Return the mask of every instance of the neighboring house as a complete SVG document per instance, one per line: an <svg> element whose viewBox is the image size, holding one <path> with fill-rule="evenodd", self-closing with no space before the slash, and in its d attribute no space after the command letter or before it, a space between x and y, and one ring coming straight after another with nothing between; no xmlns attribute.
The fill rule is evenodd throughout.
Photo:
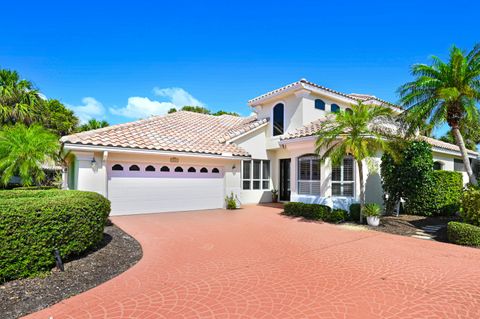
<svg viewBox="0 0 480 319"><path fill-rule="evenodd" d="M242 204L271 201L271 189L278 189L280 200L324 203L346 208L359 195L358 175L353 160L347 156L340 167L332 167L328 160L320 164L314 153L315 133L321 120L330 112L347 109L359 100L367 104L383 105L401 114L402 108L369 95L359 94L345 94L323 87L303 79L248 101L256 116L241 118L228 115L214 116L183 111L63 137L62 141L71 153L68 175L68 188L93 191L103 194L112 201L112 215L207 209L224 207L224 197L233 192ZM461 157L457 146L430 138L423 138L432 145L436 169L464 171ZM378 169L366 175L366 197L369 202L382 202L382 191ZM471 159L477 158L477 152L470 151ZM381 154L374 161L378 166ZM465 171L464 180L468 180Z"/></svg>

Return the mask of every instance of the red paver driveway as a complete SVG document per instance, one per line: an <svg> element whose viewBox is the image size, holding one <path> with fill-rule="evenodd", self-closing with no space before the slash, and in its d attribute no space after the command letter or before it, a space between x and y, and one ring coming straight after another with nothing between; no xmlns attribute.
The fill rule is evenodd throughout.
<svg viewBox="0 0 480 319"><path fill-rule="evenodd" d="M236 211L212 211L142 215L111 218L115 223L132 235L143 245L144 258L128 271L108 282L82 294L66 300L50 308L34 314L29 318L169 318L480 318L480 250L369 231L347 230L335 225L304 222L279 215L282 209L271 207L252 206Z"/></svg>

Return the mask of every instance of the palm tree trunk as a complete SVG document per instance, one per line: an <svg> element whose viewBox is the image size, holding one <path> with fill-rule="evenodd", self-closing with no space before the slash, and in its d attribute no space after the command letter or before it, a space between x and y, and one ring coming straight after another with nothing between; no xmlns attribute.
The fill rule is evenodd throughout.
<svg viewBox="0 0 480 319"><path fill-rule="evenodd" d="M365 188L364 181L363 168L363 164L361 160L357 160L357 164L359 173L360 193L360 199L359 197L360 203L360 223L363 223L363 212L365 204Z"/></svg>
<svg viewBox="0 0 480 319"><path fill-rule="evenodd" d="M462 136L458 126L454 127L452 127L452 133L454 136L461 153L465 168L469 178L469 182L474 185L477 185L477 180L474 174L468 157L468 153Z"/></svg>

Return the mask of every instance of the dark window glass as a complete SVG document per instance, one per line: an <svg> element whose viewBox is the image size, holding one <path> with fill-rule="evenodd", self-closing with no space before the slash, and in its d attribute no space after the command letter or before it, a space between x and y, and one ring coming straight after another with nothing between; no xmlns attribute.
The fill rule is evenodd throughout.
<svg viewBox="0 0 480 319"><path fill-rule="evenodd" d="M208 169L204 167L202 168L201 168L200 172L203 173L208 173Z"/></svg>
<svg viewBox="0 0 480 319"><path fill-rule="evenodd" d="M244 181L243 182L243 189L246 190L250 189L250 181L246 180Z"/></svg>
<svg viewBox="0 0 480 319"><path fill-rule="evenodd" d="M454 170L457 171L461 172L465 171L463 160L459 159L454 159Z"/></svg>
<svg viewBox="0 0 480 319"><path fill-rule="evenodd" d="M324 101L320 99L316 99L315 102L315 109L324 110L325 110L325 103Z"/></svg>
<svg viewBox="0 0 480 319"><path fill-rule="evenodd" d="M434 161L434 170L442 170L443 166L444 165L440 162L436 161L435 163Z"/></svg>
<svg viewBox="0 0 480 319"><path fill-rule="evenodd" d="M156 170L155 169L154 166L150 165L149 165L145 168L145 172L146 171L152 172Z"/></svg>
<svg viewBox="0 0 480 319"><path fill-rule="evenodd" d="M353 165L353 159L351 158L344 158L343 162L344 168L344 173L343 180L346 181L352 181L354 180Z"/></svg>
<svg viewBox="0 0 480 319"><path fill-rule="evenodd" d="M269 189L270 188L269 185L269 181L263 181L262 184L262 188L265 189Z"/></svg>
<svg viewBox="0 0 480 319"><path fill-rule="evenodd" d="M253 163L253 179L260 179L260 167L261 161L259 160L254 160Z"/></svg>
<svg viewBox="0 0 480 319"><path fill-rule="evenodd" d="M281 135L284 133L284 104L280 103L276 105L275 104L273 111L273 134L274 136Z"/></svg>
<svg viewBox="0 0 480 319"><path fill-rule="evenodd" d="M123 171L123 166L120 165L120 164L116 164L112 166L112 170L115 171Z"/></svg>
<svg viewBox="0 0 480 319"><path fill-rule="evenodd" d="M262 179L269 179L270 177L270 161L266 160L263 160L262 163L262 172L263 176Z"/></svg>
<svg viewBox="0 0 480 319"><path fill-rule="evenodd" d="M256 190L260 189L260 181L253 181L253 189Z"/></svg>
<svg viewBox="0 0 480 319"><path fill-rule="evenodd" d="M140 171L140 170L139 166L135 165L131 165L129 168L129 171Z"/></svg>
<svg viewBox="0 0 480 319"><path fill-rule="evenodd" d="M336 104L331 104L331 112L338 112L340 111L340 107Z"/></svg>
<svg viewBox="0 0 480 319"><path fill-rule="evenodd" d="M165 166L161 167L160 171L163 172L169 172L170 171L169 167Z"/></svg>
<svg viewBox="0 0 480 319"><path fill-rule="evenodd" d="M332 181L341 181L341 167L339 166L336 166L332 167Z"/></svg>
<svg viewBox="0 0 480 319"><path fill-rule="evenodd" d="M343 196L352 197L353 197L353 192L354 194L353 187L353 183L346 183L344 184L343 185Z"/></svg>
<svg viewBox="0 0 480 319"><path fill-rule="evenodd" d="M319 180L320 178L320 161L317 159L312 159L311 162L311 166L312 168L311 173L312 171L311 180Z"/></svg>
<svg viewBox="0 0 480 319"><path fill-rule="evenodd" d="M354 113L353 112L353 110L349 108L348 107L345 111L350 114Z"/></svg>
<svg viewBox="0 0 480 319"><path fill-rule="evenodd" d="M335 196L339 196L343 195L341 193L341 184L339 183L332 183L332 195Z"/></svg>
<svg viewBox="0 0 480 319"><path fill-rule="evenodd" d="M219 173L219 169L217 168L213 168L212 171L212 173Z"/></svg>
<svg viewBox="0 0 480 319"><path fill-rule="evenodd" d="M177 167L176 167L174 171L177 172L183 172L183 168L179 166Z"/></svg>
<svg viewBox="0 0 480 319"><path fill-rule="evenodd" d="M251 161L243 161L243 179L250 179L251 169Z"/></svg>
<svg viewBox="0 0 480 319"><path fill-rule="evenodd" d="M190 167L188 170L189 174L190 173L196 172L196 169L194 167Z"/></svg>
<svg viewBox="0 0 480 319"><path fill-rule="evenodd" d="M310 160L306 158L302 159L301 157L299 160L299 170L300 180L310 180Z"/></svg>

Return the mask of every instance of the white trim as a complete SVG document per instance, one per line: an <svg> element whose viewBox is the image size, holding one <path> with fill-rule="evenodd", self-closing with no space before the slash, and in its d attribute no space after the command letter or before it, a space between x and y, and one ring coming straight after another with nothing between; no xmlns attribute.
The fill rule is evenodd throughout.
<svg viewBox="0 0 480 319"><path fill-rule="evenodd" d="M232 142L237 140L249 134L250 133L254 132L268 125L270 123L267 121L259 126L246 132L241 134L226 141L226 144L231 144Z"/></svg>
<svg viewBox="0 0 480 319"><path fill-rule="evenodd" d="M432 152L436 152L441 153L458 156L458 157L462 157L460 151L456 151L438 147L436 146L432 146ZM477 159L478 155L479 154L473 154L469 152L467 152L469 158L476 159Z"/></svg>
<svg viewBox="0 0 480 319"><path fill-rule="evenodd" d="M245 159L252 158L249 156L234 156L229 153L224 153L225 155L212 154L194 153L167 151L154 150L131 148L123 148L117 147L99 146L85 145L65 143L65 149L76 151L110 151L113 153L124 153L147 154L153 154L171 156L198 157L221 159L232 160Z"/></svg>
<svg viewBox="0 0 480 319"><path fill-rule="evenodd" d="M314 135L309 135L309 136L294 138L293 138L282 140L279 141L279 144L292 144L292 143L308 141L315 140L316 138L316 136Z"/></svg>

